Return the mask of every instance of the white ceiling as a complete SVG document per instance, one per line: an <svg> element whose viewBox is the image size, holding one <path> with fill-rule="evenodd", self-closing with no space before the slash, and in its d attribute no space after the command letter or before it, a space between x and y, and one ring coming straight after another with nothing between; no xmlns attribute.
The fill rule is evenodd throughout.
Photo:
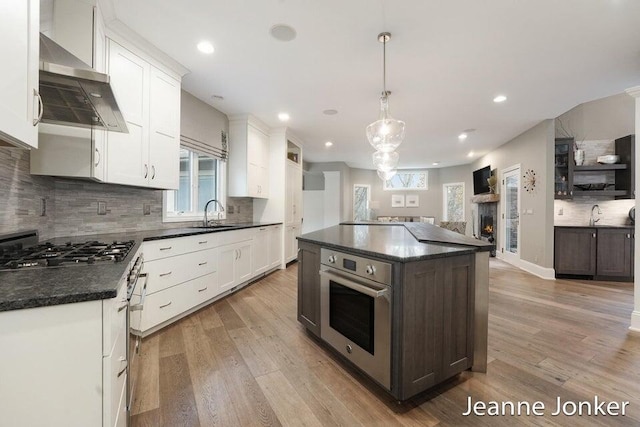
<svg viewBox="0 0 640 427"><path fill-rule="evenodd" d="M640 0L381 0L112 0L117 18L192 71L182 80L185 89L227 114L252 113L272 127L281 126L276 114L285 110L291 117L288 126L304 140L305 159L313 162L346 161L350 166L371 168L371 149L365 137L365 127L378 117L378 100L382 87L382 45L376 41L378 32L390 31L394 37L387 46L387 88L393 92L390 101L392 115L406 122L406 140L399 149L401 168L430 166L436 160L442 167L469 162L468 151L481 155L504 143L546 118L553 118L583 102L623 92L627 88L640 84ZM293 26L298 37L290 42L280 42L268 35L271 26L283 23ZM211 41L217 51L207 57L196 50L196 44L203 39ZM458 142L457 134L468 128L477 128L464 143ZM509 97L502 105L491 101L499 93ZM338 109L337 116L322 115L325 109ZM224 96L224 102L212 99L213 94ZM333 140L334 146L328 150L323 143Z"/></svg>

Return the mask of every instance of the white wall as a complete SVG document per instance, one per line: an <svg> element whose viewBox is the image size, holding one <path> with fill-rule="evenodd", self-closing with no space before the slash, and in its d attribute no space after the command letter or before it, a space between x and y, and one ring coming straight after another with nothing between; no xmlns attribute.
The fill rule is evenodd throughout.
<svg viewBox="0 0 640 427"><path fill-rule="evenodd" d="M538 178L536 189L533 193L528 193L521 188L521 211L532 210L532 214L520 215L521 226L520 241L520 259L550 270L553 266L553 176L554 120L546 120L476 161L472 165L472 171L488 165L493 169L498 169L498 178L504 169L520 163L522 174L528 169L534 169ZM499 219L498 246L498 253L504 244L501 219ZM498 212L501 212L503 202L499 201Z"/></svg>
<svg viewBox="0 0 640 427"><path fill-rule="evenodd" d="M640 332L640 257L636 256L640 253L640 239L636 238L635 241L635 248L634 269L635 273L634 284L634 310L631 316L630 329L637 332ZM635 98L635 115L634 113L635 131L636 135L640 134L640 86L626 91ZM640 150L636 149L635 154L635 164L640 166ZM636 172L635 177L636 181L635 184L636 188L640 188L640 174ZM640 202L636 198L636 210L640 212Z"/></svg>

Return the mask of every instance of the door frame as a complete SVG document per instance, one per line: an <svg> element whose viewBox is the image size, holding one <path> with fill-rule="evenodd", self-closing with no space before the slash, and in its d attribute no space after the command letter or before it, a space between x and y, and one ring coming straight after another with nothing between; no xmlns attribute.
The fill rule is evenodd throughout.
<svg viewBox="0 0 640 427"><path fill-rule="evenodd" d="M516 164L505 168L501 172L501 192L504 197L501 197L501 204L500 212L501 225L499 228L500 246L499 257L510 263L518 263L521 258L522 243L521 222L521 164ZM517 251L515 254L504 251L506 246L507 236L506 205L507 205L506 196L506 182L505 178L507 174L510 174L517 171L518 183L517 190L517 203L518 221L517 230L518 242Z"/></svg>
<svg viewBox="0 0 640 427"><path fill-rule="evenodd" d="M369 207L371 200L371 185L369 184L353 184L352 197L352 217L355 222L355 204L356 188L359 187L366 187L367 189L367 209L369 209Z"/></svg>

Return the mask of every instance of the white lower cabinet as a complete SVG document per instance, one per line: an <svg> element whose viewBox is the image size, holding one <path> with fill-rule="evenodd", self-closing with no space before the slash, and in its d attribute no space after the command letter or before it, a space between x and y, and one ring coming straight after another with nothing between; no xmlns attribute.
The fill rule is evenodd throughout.
<svg viewBox="0 0 640 427"><path fill-rule="evenodd" d="M271 226L269 232L269 240L268 263L268 269L277 268L281 266L282 262L282 225Z"/></svg>
<svg viewBox="0 0 640 427"><path fill-rule="evenodd" d="M300 236L300 231L301 227L298 225L291 225L286 227L285 234L285 262L289 262L297 259L297 249L298 251L297 237Z"/></svg>
<svg viewBox="0 0 640 427"><path fill-rule="evenodd" d="M126 426L126 391L127 365L126 342L128 333L126 327L126 310L117 311L126 295L126 284L123 278L116 298L0 312L0 366L4 367L0 376L0 426L39 426L56 427L79 426Z"/></svg>
<svg viewBox="0 0 640 427"><path fill-rule="evenodd" d="M236 243L224 246L219 248L220 258L219 257L220 269L220 292L224 292L235 286L248 280L253 277L252 262L251 258L253 241L249 240L242 242Z"/></svg>
<svg viewBox="0 0 640 427"><path fill-rule="evenodd" d="M270 244L270 236L271 230L266 227L259 227L254 235L252 248L253 248L252 258L253 264L253 274L256 275L266 272L269 268Z"/></svg>
<svg viewBox="0 0 640 427"><path fill-rule="evenodd" d="M140 320L132 321L134 329L141 335L147 335L195 310L204 304L235 287L245 283L271 269L280 267L282 258L281 225L224 231L184 237L170 238L144 242L141 249L145 259L143 270L147 275L147 291L144 309L140 314ZM139 290L133 300L141 298Z"/></svg>

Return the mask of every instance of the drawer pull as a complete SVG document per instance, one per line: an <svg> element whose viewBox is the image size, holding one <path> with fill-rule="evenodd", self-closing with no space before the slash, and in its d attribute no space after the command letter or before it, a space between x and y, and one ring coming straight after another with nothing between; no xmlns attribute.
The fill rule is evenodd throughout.
<svg viewBox="0 0 640 427"><path fill-rule="evenodd" d="M158 276L161 277L167 276L172 274L172 271L166 273L162 273Z"/></svg>
<svg viewBox="0 0 640 427"><path fill-rule="evenodd" d="M160 251L163 251L172 249L172 246L168 246L170 247L166 247L160 248Z"/></svg>
<svg viewBox="0 0 640 427"><path fill-rule="evenodd" d="M164 308L170 306L172 303L172 301L170 301L166 304L158 306L160 307L158 308Z"/></svg>
<svg viewBox="0 0 640 427"><path fill-rule="evenodd" d="M198 292L202 292L208 289L208 287L205 287L201 289L198 289Z"/></svg>
<svg viewBox="0 0 640 427"><path fill-rule="evenodd" d="M200 266L202 266L208 264L208 262L203 262L201 263L197 264Z"/></svg>
<svg viewBox="0 0 640 427"><path fill-rule="evenodd" d="M205 244L209 242L207 241L200 241L197 243L201 244Z"/></svg>
<svg viewBox="0 0 640 427"><path fill-rule="evenodd" d="M626 236L629 240L631 236L630 235L630 234L627 234Z"/></svg>
<svg viewBox="0 0 640 427"><path fill-rule="evenodd" d="M260 231L264 231L267 229L265 228L260 228Z"/></svg>
<svg viewBox="0 0 640 427"><path fill-rule="evenodd" d="M592 236L594 238L596 238L596 233L593 233Z"/></svg>

